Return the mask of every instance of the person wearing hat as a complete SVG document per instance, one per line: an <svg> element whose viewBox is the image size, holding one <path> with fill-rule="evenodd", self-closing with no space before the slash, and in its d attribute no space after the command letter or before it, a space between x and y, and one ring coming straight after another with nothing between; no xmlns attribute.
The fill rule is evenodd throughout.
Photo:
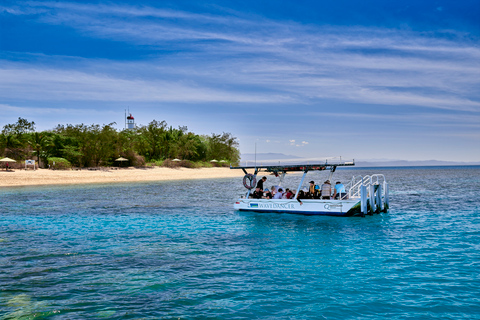
<svg viewBox="0 0 480 320"><path fill-rule="evenodd" d="M272 199L273 195L272 194L268 188L267 187L264 191L263 198L268 199Z"/></svg>

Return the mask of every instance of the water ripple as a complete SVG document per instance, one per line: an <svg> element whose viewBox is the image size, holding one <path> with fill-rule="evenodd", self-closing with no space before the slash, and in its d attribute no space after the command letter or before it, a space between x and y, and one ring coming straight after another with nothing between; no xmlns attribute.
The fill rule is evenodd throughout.
<svg viewBox="0 0 480 320"><path fill-rule="evenodd" d="M261 318L270 319L432 319L474 319L480 314L480 279L477 274L480 264L480 168L402 168L384 170L392 190L390 213L357 218L319 217L279 214L240 213L232 210L232 200L243 191L239 179L146 183L112 185L0 189L0 206L5 209L0 214L0 319L202 319L206 318L231 319ZM340 181L371 172L367 169L337 171ZM286 184L293 185L298 177L286 177Z"/></svg>

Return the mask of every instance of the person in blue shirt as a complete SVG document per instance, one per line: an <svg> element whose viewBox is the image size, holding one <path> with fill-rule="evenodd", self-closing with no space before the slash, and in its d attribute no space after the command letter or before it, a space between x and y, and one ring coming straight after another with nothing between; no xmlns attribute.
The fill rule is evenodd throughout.
<svg viewBox="0 0 480 320"><path fill-rule="evenodd" d="M334 196L333 194L334 199L346 199L347 197L345 188L343 184L339 181L337 181L335 186L334 189Z"/></svg>

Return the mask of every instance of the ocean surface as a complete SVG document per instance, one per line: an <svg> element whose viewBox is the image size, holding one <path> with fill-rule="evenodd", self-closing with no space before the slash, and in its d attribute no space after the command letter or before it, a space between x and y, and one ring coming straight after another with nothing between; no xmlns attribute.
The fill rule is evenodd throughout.
<svg viewBox="0 0 480 320"><path fill-rule="evenodd" d="M13 188L0 190L0 319L412 319L480 319L480 167L366 168L337 170L335 180L347 181L354 175L383 173L390 185L390 212L363 217L332 217L266 213L246 213L233 211L233 201L245 191L240 178L211 180L98 185ZM288 174L284 186L296 188L300 176ZM327 177L317 173L308 177L321 183ZM276 183L274 176L267 176L266 186Z"/></svg>

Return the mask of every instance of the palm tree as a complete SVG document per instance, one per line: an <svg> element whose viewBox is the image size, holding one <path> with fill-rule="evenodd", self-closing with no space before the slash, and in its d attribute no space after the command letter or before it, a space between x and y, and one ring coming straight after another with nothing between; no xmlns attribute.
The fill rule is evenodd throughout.
<svg viewBox="0 0 480 320"><path fill-rule="evenodd" d="M29 141L28 142L29 144L32 148L37 157L37 161L40 167L40 160L41 154L43 159L47 158L48 157L47 152L49 146L51 146L52 142L50 138L47 134L46 132L40 132L42 133L34 132L30 137Z"/></svg>

